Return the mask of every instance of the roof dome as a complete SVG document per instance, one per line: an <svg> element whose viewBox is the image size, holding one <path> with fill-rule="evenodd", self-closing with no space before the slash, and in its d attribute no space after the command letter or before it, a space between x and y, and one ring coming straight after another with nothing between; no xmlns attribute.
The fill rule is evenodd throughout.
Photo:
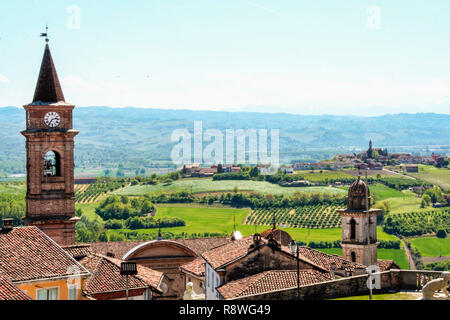
<svg viewBox="0 0 450 320"><path fill-rule="evenodd" d="M348 192L347 207L351 210L363 210L370 209L370 200L366 208L366 196L370 199L370 191L368 187L365 182L358 177L358 180L354 181L351 185Z"/></svg>
<svg viewBox="0 0 450 320"><path fill-rule="evenodd" d="M348 196L366 196L366 189L369 196L370 194L370 192L365 182L358 177L358 180L354 181L351 185L348 192Z"/></svg>

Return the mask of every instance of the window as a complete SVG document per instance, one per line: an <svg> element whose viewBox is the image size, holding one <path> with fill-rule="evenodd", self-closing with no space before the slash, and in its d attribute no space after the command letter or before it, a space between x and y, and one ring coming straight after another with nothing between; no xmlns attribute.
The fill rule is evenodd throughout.
<svg viewBox="0 0 450 320"><path fill-rule="evenodd" d="M351 260L352 262L356 262L356 253L355 252L351 252Z"/></svg>
<svg viewBox="0 0 450 320"><path fill-rule="evenodd" d="M44 176L47 177L60 176L61 174L61 169L60 171L61 166L60 162L60 155L56 152L52 151L48 151L45 155L44 160Z"/></svg>
<svg viewBox="0 0 450 320"><path fill-rule="evenodd" d="M57 300L58 298L58 288L50 288L48 289L38 289L37 292L37 300Z"/></svg>
<svg viewBox="0 0 450 320"><path fill-rule="evenodd" d="M350 238L351 240L355 240L356 238L356 223L354 219L351 219L350 224Z"/></svg>
<svg viewBox="0 0 450 320"><path fill-rule="evenodd" d="M77 300L77 286L73 285L71 285L70 287L69 285L68 292L68 296L69 294L68 300Z"/></svg>

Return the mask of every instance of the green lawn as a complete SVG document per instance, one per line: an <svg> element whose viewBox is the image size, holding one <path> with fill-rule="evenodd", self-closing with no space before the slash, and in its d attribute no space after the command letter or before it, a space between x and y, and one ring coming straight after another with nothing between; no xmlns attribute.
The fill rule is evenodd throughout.
<svg viewBox="0 0 450 320"><path fill-rule="evenodd" d="M88 216L89 219L98 219L102 220L102 218L95 213L95 208L98 207L99 203L92 203L84 204L76 203L75 206L76 209L81 209L84 215Z"/></svg>
<svg viewBox="0 0 450 320"><path fill-rule="evenodd" d="M413 197L414 196L409 193L405 193L388 187L382 184L379 183L374 185L370 185L370 192L376 201L378 201L395 198L405 198L405 199Z"/></svg>
<svg viewBox="0 0 450 320"><path fill-rule="evenodd" d="M400 268L405 269L409 269L409 266L406 255L403 249L386 249L382 248L377 250L377 259L393 260ZM341 256L342 256L342 249L340 248L328 248L326 249L317 249L320 251L330 254L335 254Z"/></svg>
<svg viewBox="0 0 450 320"><path fill-rule="evenodd" d="M141 185L129 186L111 193L119 195L136 196L155 192L166 191L174 192L175 191L189 191L195 193L202 192L225 191L232 191L236 186L239 190L252 191L263 193L282 194L292 195L295 191L310 192L345 193L343 190L331 187L284 187L264 181L234 180L226 180L214 181L211 179L202 178L204 179L184 179L175 181L169 184L145 185Z"/></svg>
<svg viewBox="0 0 450 320"><path fill-rule="evenodd" d="M372 296L374 301L375 300L417 300L422 297L420 293L400 292L397 293L375 294ZM369 295L364 295L360 296L355 296L332 299L330 300L369 300Z"/></svg>
<svg viewBox="0 0 450 320"><path fill-rule="evenodd" d="M438 208L424 207L426 208L420 208L420 204L421 202L420 198L407 195L404 195L406 196L402 198L398 197L383 199L389 202L391 206L390 213L400 213L413 212L430 211L430 209L437 210L442 210Z"/></svg>
<svg viewBox="0 0 450 320"><path fill-rule="evenodd" d="M323 170L321 173L320 170L316 170L312 173L311 174L311 170L302 170L298 171L295 171L295 174L299 174L300 175L306 180L313 182L323 181L326 179L330 179L349 178L353 178L355 177L351 175L343 172L337 171L333 171Z"/></svg>
<svg viewBox="0 0 450 320"><path fill-rule="evenodd" d="M419 165L419 173L403 172L402 173L425 181L441 187L445 190L450 190L450 169L442 168L437 168L433 166L425 165Z"/></svg>
<svg viewBox="0 0 450 320"><path fill-rule="evenodd" d="M242 222L248 213L248 209L218 208L210 208L201 206L195 207L196 206L164 205L165 206L158 205L156 216L168 216L181 218L186 222L186 226L181 227L163 228L163 231L171 232L175 234L188 233L202 233L206 232L213 233L224 233L231 234L233 228L234 218L236 222L236 229L240 231L244 236L265 230L272 226L265 226L243 225ZM316 241L333 241L341 239L341 228L329 229L316 229L288 228L282 228L287 232L296 240L305 242ZM384 233L380 226L377 229L379 239L386 240L399 240L395 236ZM89 214L95 214L90 204L86 205L82 204L78 205ZM137 229L138 233L144 233L151 234L158 231L154 229ZM110 230L109 232L118 232Z"/></svg>
<svg viewBox="0 0 450 320"><path fill-rule="evenodd" d="M410 240L411 246L416 248L420 252L423 257L433 257L442 255L443 256L450 256L450 238L442 239L435 237L424 237L420 238L415 238Z"/></svg>

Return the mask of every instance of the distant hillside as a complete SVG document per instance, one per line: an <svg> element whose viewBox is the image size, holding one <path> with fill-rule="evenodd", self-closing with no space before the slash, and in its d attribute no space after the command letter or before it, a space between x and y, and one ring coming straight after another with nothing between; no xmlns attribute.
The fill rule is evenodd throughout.
<svg viewBox="0 0 450 320"><path fill-rule="evenodd" d="M97 166L115 168L121 163L126 167L135 168L154 166L167 166L170 162L170 154L173 144L169 139L174 129L187 129L192 133L194 120L203 121L203 130L211 128L218 129L225 133L225 129L280 129L280 161L286 163L330 158L337 153L348 153L366 149L369 139L373 139L374 147L386 147L390 151L410 150L419 153L435 151L443 153L450 153L450 115L428 113L424 114L400 114L371 117L339 116L304 116L300 115L259 113L148 109L137 108L79 107L74 109L74 127L81 132L76 138L75 160L78 167L93 167ZM24 172L25 155L24 138L19 132L25 128L25 111L21 108L3 106L0 110L0 173Z"/></svg>

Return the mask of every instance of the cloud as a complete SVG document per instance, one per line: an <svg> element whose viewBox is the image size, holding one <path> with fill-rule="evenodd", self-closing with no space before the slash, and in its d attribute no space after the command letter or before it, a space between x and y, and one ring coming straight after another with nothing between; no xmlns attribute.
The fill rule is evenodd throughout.
<svg viewBox="0 0 450 320"><path fill-rule="evenodd" d="M7 77L2 74L0 74L0 83L9 83L10 81Z"/></svg>

